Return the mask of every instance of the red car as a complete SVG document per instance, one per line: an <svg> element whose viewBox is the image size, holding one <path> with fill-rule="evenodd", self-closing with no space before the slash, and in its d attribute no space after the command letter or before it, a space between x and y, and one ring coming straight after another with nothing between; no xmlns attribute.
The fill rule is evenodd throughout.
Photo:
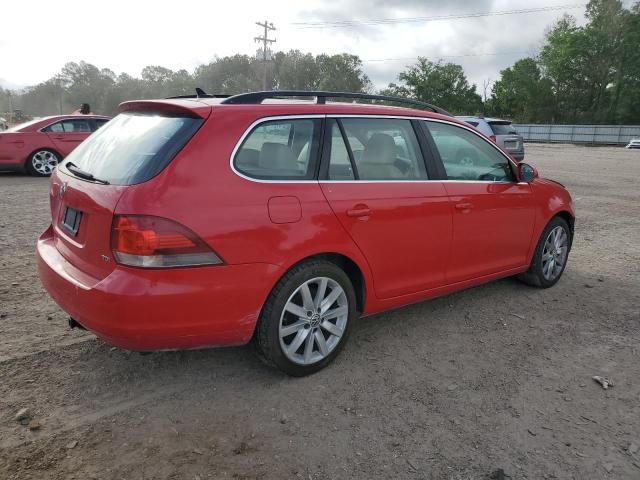
<svg viewBox="0 0 640 480"><path fill-rule="evenodd" d="M42 118L22 124L0 133L0 170L16 170L28 173L35 176L49 176L58 163L71 152L92 133L109 121L109 117L90 115L65 115Z"/></svg>
<svg viewBox="0 0 640 480"><path fill-rule="evenodd" d="M201 97L122 103L119 115L71 154L52 174L50 192L52 223L38 240L39 275L47 291L71 317L70 325L84 327L115 346L142 351L245 344L253 339L260 353L270 362L291 375L305 375L326 366L343 347L355 318L377 313L512 275L539 287L554 286L564 271L573 237L574 213L571 196L560 183L539 178L533 166L518 163L481 133L438 108L410 100L392 99L430 110L325 101L340 96L389 99L385 97L330 92L262 92L237 95L226 99ZM318 102L269 100L273 97L313 95Z"/></svg>

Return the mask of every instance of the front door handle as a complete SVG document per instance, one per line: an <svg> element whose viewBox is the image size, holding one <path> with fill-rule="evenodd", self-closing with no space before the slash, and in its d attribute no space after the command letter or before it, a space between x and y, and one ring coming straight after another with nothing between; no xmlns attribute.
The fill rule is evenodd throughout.
<svg viewBox="0 0 640 480"><path fill-rule="evenodd" d="M366 205L362 204L358 204L351 209L347 210L346 215L353 218L358 218L370 216L371 212L370 208Z"/></svg>
<svg viewBox="0 0 640 480"><path fill-rule="evenodd" d="M470 210L474 207L473 206L471 203L459 203L455 205L455 207L456 209L461 211Z"/></svg>
<svg viewBox="0 0 640 480"><path fill-rule="evenodd" d="M58 135L54 137L54 139L59 140L63 140L65 137L61 135Z"/></svg>

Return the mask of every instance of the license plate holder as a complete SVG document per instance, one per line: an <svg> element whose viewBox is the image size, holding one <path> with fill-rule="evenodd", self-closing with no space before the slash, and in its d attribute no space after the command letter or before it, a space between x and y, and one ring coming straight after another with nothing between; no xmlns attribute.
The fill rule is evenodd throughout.
<svg viewBox="0 0 640 480"><path fill-rule="evenodd" d="M516 149L518 145L518 141L505 141L505 148L508 149Z"/></svg>
<svg viewBox="0 0 640 480"><path fill-rule="evenodd" d="M72 236L76 236L78 232L82 217L82 212L79 211L70 207L66 207L62 221L62 225L64 229L68 231Z"/></svg>

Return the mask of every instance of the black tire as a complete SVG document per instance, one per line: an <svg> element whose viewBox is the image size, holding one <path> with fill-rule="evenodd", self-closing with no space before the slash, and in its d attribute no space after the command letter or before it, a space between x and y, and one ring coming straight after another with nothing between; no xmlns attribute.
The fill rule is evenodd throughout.
<svg viewBox="0 0 640 480"><path fill-rule="evenodd" d="M53 170L61 160L61 156L56 152L47 148L40 148L29 155L25 164L25 168L28 174L32 176L42 177L46 177L50 176ZM40 164L44 166L40 168L35 167L37 166L39 157L41 160ZM47 164L45 167L43 163L46 159L42 156L47 157ZM51 162L55 160L55 166L53 166L48 162Z"/></svg>
<svg viewBox="0 0 640 480"><path fill-rule="evenodd" d="M311 260L293 268L282 277L271 292L262 310L257 326L254 340L258 353L266 363L276 367L290 375L298 377L307 375L317 372L333 361L345 345L353 322L357 316L355 292L352 283L344 271L334 263L323 260ZM348 303L347 323L339 340L331 352L319 361L305 365L294 362L285 355L282 348L279 334L280 322L285 306L296 290L306 282L318 277L326 277L338 283L344 292Z"/></svg>
<svg viewBox="0 0 640 480"><path fill-rule="evenodd" d="M518 275L518 279L529 285L541 288L547 288L551 287L557 283L561 277L567 264L572 242L572 235L568 224L563 218L556 216L546 226L541 235L535 250L529 270L522 274ZM543 259L542 259L545 243L551 231L557 227L561 227L565 232L567 236L567 250L566 257L561 269L557 275L551 279L546 278L543 272Z"/></svg>

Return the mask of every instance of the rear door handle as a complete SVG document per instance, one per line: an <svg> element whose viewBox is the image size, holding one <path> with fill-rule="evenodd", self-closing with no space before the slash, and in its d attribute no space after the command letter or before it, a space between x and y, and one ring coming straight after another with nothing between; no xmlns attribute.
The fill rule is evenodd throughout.
<svg viewBox="0 0 640 480"><path fill-rule="evenodd" d="M65 137L61 135L58 135L54 137L55 139L59 140L63 140Z"/></svg>
<svg viewBox="0 0 640 480"><path fill-rule="evenodd" d="M371 211L369 207L366 205L361 204L357 205L351 209L347 210L346 214L350 217L357 218L369 216L371 215Z"/></svg>
<svg viewBox="0 0 640 480"><path fill-rule="evenodd" d="M465 211L463 210L468 210L472 209L473 205L470 203L459 203L455 205L455 208L458 210Z"/></svg>

